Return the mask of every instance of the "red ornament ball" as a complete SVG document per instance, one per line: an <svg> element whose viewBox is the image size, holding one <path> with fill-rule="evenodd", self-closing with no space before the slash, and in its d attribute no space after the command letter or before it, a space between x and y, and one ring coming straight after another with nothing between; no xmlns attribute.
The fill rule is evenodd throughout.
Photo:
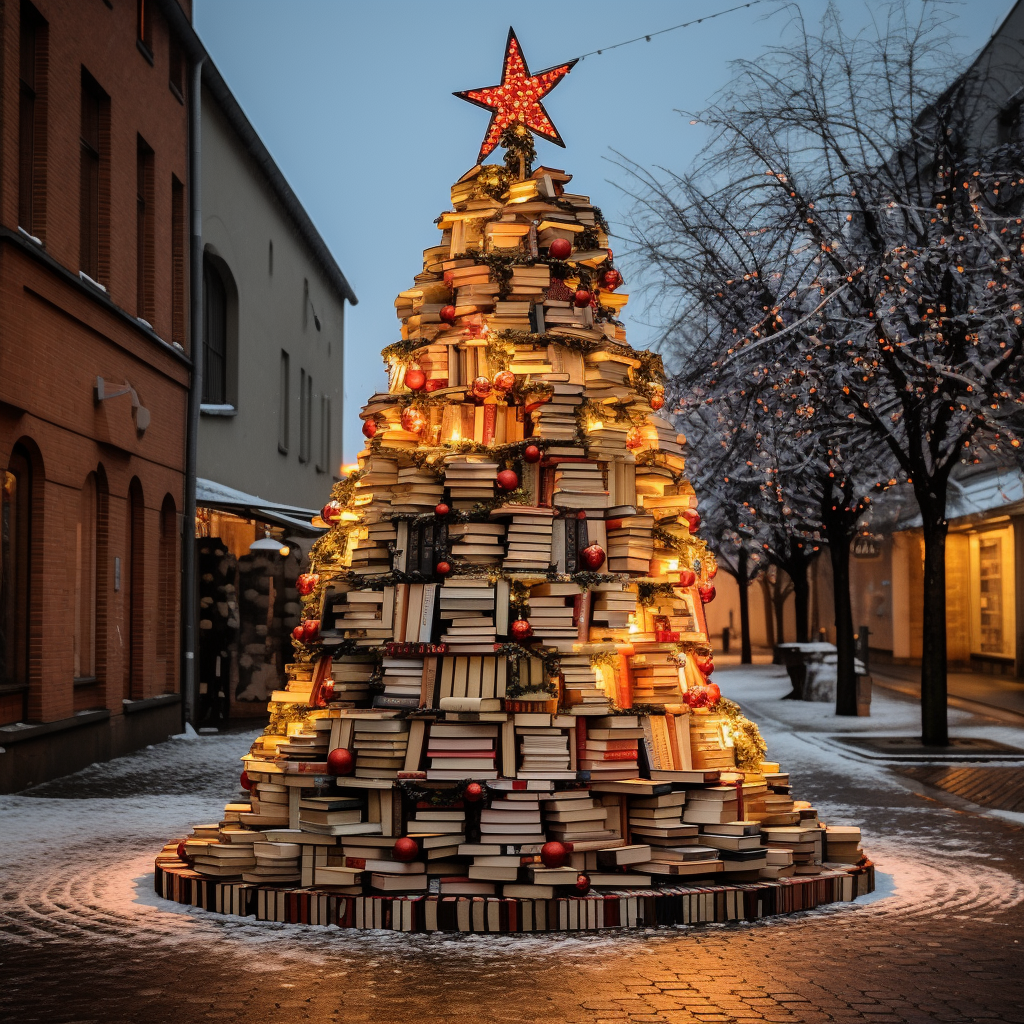
<svg viewBox="0 0 1024 1024"><path fill-rule="evenodd" d="M377 432L377 423L372 419L368 419L363 422L362 431L363 436L371 440Z"/></svg>
<svg viewBox="0 0 1024 1024"><path fill-rule="evenodd" d="M355 765L355 760L353 754L347 749L343 747L338 747L331 751L327 757L327 769L329 774L336 776L343 776L351 774Z"/></svg>
<svg viewBox="0 0 1024 1024"><path fill-rule="evenodd" d="M637 427L632 427L627 433L625 441L625 447L630 450L636 450L643 446L644 442L644 437L642 431Z"/></svg>
<svg viewBox="0 0 1024 1024"><path fill-rule="evenodd" d="M447 576L452 572L452 567L448 561L439 561L435 567L435 573L440 576Z"/></svg>
<svg viewBox="0 0 1024 1024"><path fill-rule="evenodd" d="M528 639L533 633L533 628L527 619L517 619L510 624L510 632L513 638L517 641L522 641Z"/></svg>
<svg viewBox="0 0 1024 1024"><path fill-rule="evenodd" d="M515 386L515 375L512 371L504 370L497 373L494 378L493 384L496 389L503 392L508 392Z"/></svg>
<svg viewBox="0 0 1024 1024"><path fill-rule="evenodd" d="M698 588L698 592L701 599L702 603L706 604L710 603L715 599L716 593L716 588L711 584L701 584Z"/></svg>
<svg viewBox="0 0 1024 1024"><path fill-rule="evenodd" d="M576 516L577 520L582 521L586 520L587 514L585 510L579 510Z"/></svg>
<svg viewBox="0 0 1024 1024"><path fill-rule="evenodd" d="M693 570L684 568L679 571L679 586L686 588L692 587L696 581L696 575Z"/></svg>
<svg viewBox="0 0 1024 1024"><path fill-rule="evenodd" d="M319 574L302 574L297 577L296 584L296 588L300 596L307 596L312 593L319 581Z"/></svg>
<svg viewBox="0 0 1024 1024"><path fill-rule="evenodd" d="M703 685L696 685L688 688L683 695L684 702L692 709L708 706L709 697L708 688Z"/></svg>
<svg viewBox="0 0 1024 1024"><path fill-rule="evenodd" d="M535 445L527 445L523 452L523 458L525 462L532 464L539 462L541 458L541 450Z"/></svg>
<svg viewBox="0 0 1024 1024"><path fill-rule="evenodd" d="M708 568L707 573L707 577L709 581L715 578L718 572L718 568L717 564L713 564Z"/></svg>
<svg viewBox="0 0 1024 1024"><path fill-rule="evenodd" d="M303 624L302 628L303 634L303 642L308 643L313 642L319 638L320 624L320 619L307 619Z"/></svg>
<svg viewBox="0 0 1024 1024"><path fill-rule="evenodd" d="M609 290L613 290L622 284L623 280L619 271L614 268L609 268L603 272L601 280L604 287Z"/></svg>
<svg viewBox="0 0 1024 1024"><path fill-rule="evenodd" d="M572 243L567 239L561 238L557 238L552 240L548 248L548 253L551 258L562 260L566 259L571 255L572 249Z"/></svg>
<svg viewBox="0 0 1024 1024"><path fill-rule="evenodd" d="M436 505L434 511L436 516L442 517L448 515L450 511L449 507L446 503L442 502Z"/></svg>
<svg viewBox="0 0 1024 1024"><path fill-rule="evenodd" d="M401 425L403 429L411 433L420 433L425 428L427 421L426 417L422 410L412 406L404 408L401 414Z"/></svg>
<svg viewBox="0 0 1024 1024"><path fill-rule="evenodd" d="M599 570L605 560L605 552L603 548L595 542L580 550L580 558L582 563L586 570L594 572Z"/></svg>
<svg viewBox="0 0 1024 1024"><path fill-rule="evenodd" d="M589 876L581 872L577 877L575 888L576 892L581 895L585 895L590 891L591 883Z"/></svg>
<svg viewBox="0 0 1024 1024"><path fill-rule="evenodd" d="M321 513L321 518L329 527L334 525L341 519L342 507L338 502L332 500L323 506Z"/></svg>
<svg viewBox="0 0 1024 1024"><path fill-rule="evenodd" d="M416 368L412 368L406 371L405 379L405 383L408 388L413 391L419 391L426 385L426 374L420 369Z"/></svg>
<svg viewBox="0 0 1024 1024"><path fill-rule="evenodd" d="M302 625L296 625L291 632L292 639L297 642L303 642L304 629Z"/></svg>
<svg viewBox="0 0 1024 1024"><path fill-rule="evenodd" d="M713 682L707 683L709 706L714 706L721 700L721 691L719 686Z"/></svg>
<svg viewBox="0 0 1024 1024"><path fill-rule="evenodd" d="M419 848L417 842L413 839L409 837L400 837L395 842L392 848L392 853L393 859L400 862L407 863L413 861L419 854Z"/></svg>
<svg viewBox="0 0 1024 1024"><path fill-rule="evenodd" d="M492 390L491 382L484 376L480 376L474 379L471 388L472 395L476 398L481 399L487 398L490 394Z"/></svg>
<svg viewBox="0 0 1024 1024"><path fill-rule="evenodd" d="M176 854L179 859L186 862L188 858L186 853L185 840L181 840L177 845L176 850Z"/></svg>
<svg viewBox="0 0 1024 1024"><path fill-rule="evenodd" d="M650 408L655 411L661 410L665 403L665 397L663 392L656 392L650 396L649 402Z"/></svg>
<svg viewBox="0 0 1024 1024"><path fill-rule="evenodd" d="M444 306L439 312L439 316L442 322L449 324L453 323L456 317L456 310L455 306L450 304Z"/></svg>
<svg viewBox="0 0 1024 1024"><path fill-rule="evenodd" d="M574 305L579 308L583 308L590 305L593 297L591 292L583 287L576 290L574 297Z"/></svg>
<svg viewBox="0 0 1024 1024"><path fill-rule="evenodd" d="M563 843L556 841L545 842L539 854L545 867L550 868L558 868L564 865L568 857L568 851Z"/></svg>
<svg viewBox="0 0 1024 1024"><path fill-rule="evenodd" d="M248 792L252 789L253 784L248 775L247 771L243 770L240 775L240 786Z"/></svg>
<svg viewBox="0 0 1024 1024"><path fill-rule="evenodd" d="M696 659L697 668L706 676L710 676L714 670L714 664L712 656L701 656Z"/></svg>
<svg viewBox="0 0 1024 1024"><path fill-rule="evenodd" d="M519 485L519 479L517 475L513 470L507 469L498 472L496 478L497 484L502 490L509 491L515 490Z"/></svg>
<svg viewBox="0 0 1024 1024"><path fill-rule="evenodd" d="M701 522L701 518L698 512L693 509L684 509L681 514L684 519L687 523L690 532L694 532L699 529Z"/></svg>
<svg viewBox="0 0 1024 1024"><path fill-rule="evenodd" d="M478 782L470 782L466 787L463 796L466 801L472 803L478 802L483 798L484 792L483 788Z"/></svg>

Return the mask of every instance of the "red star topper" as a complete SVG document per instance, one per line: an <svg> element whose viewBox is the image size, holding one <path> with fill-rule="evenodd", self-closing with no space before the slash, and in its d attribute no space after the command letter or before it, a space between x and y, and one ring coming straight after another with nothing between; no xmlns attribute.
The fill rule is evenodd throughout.
<svg viewBox="0 0 1024 1024"><path fill-rule="evenodd" d="M506 46L502 76L500 85L454 93L454 95L491 111L491 119L477 159L479 164L496 148L505 129L516 121L522 122L535 134L565 148L564 143L540 101L555 87L577 62L578 58L531 76L514 29L510 28Z"/></svg>

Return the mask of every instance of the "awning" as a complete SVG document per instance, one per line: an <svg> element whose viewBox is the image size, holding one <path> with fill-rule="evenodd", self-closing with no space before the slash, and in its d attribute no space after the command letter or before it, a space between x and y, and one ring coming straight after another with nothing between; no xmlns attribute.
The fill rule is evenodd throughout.
<svg viewBox="0 0 1024 1024"><path fill-rule="evenodd" d="M196 507L203 507L273 524L314 536L321 534L325 530L313 526L311 521L320 511L297 506L268 501L205 478L197 478Z"/></svg>

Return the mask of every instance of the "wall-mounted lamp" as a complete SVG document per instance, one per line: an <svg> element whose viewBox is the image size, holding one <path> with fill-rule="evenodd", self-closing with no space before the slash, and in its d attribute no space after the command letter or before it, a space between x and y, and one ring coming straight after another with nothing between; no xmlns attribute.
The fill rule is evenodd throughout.
<svg viewBox="0 0 1024 1024"><path fill-rule="evenodd" d="M148 409L142 406L135 390L127 381L122 385L111 386L103 377L97 376L94 388L94 398L97 403L125 395L130 395L136 429L140 437L144 434L151 421L151 415Z"/></svg>

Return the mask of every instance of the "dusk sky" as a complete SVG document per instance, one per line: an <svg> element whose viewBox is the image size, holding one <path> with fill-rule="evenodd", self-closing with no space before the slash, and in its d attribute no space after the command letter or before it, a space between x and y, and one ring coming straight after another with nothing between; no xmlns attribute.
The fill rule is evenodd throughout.
<svg viewBox="0 0 1024 1024"><path fill-rule="evenodd" d="M336 257L360 301L346 316L344 462L352 462L362 443L357 412L368 396L386 384L379 351L400 336L392 301L422 267L422 250L440 240L432 219L450 206L449 188L473 163L488 121L487 112L453 97L451 92L497 84L510 17L533 73L587 52L735 6L728 0L618 2L595 0L584 6L555 6L547 0L441 5L401 2L354 3L337 0L195 0L195 25L227 82ZM584 59L544 102L567 149L537 139L538 161L574 174L571 190L592 196L616 230L629 210L628 176L611 162L616 149L643 166L684 169L698 152L704 134L678 111L698 111L730 77L730 60L753 57L778 41L790 17L773 2L763 2L703 23ZM974 0L945 6L965 61L982 46L1011 6L1009 0ZM654 344L658 334L638 295L624 316L631 344L640 349ZM883 2L841 4L851 26L885 17ZM809 22L816 22L825 10L824 0L805 0L798 5ZM627 274L627 290L635 294L638 281Z"/></svg>

